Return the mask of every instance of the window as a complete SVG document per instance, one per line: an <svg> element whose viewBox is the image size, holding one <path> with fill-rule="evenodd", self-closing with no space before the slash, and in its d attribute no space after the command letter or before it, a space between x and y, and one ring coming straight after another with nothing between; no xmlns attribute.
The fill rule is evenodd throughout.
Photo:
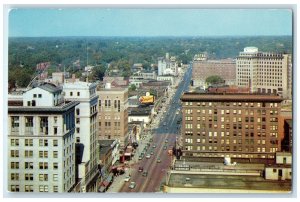
<svg viewBox="0 0 300 202"><path fill-rule="evenodd" d="M12 116L11 119L11 123L12 131L15 131L12 129L18 129L19 127L19 117L15 116Z"/></svg>
<svg viewBox="0 0 300 202"><path fill-rule="evenodd" d="M25 181L33 181L33 175L31 172L30 174L26 173L25 176Z"/></svg>
<svg viewBox="0 0 300 202"><path fill-rule="evenodd" d="M46 139L40 139L39 142L39 146L48 146L48 140Z"/></svg>
<svg viewBox="0 0 300 202"><path fill-rule="evenodd" d="M80 109L78 107L76 110L76 115L80 115Z"/></svg>
<svg viewBox="0 0 300 202"><path fill-rule="evenodd" d="M39 151L39 158L48 158L48 151Z"/></svg>
<svg viewBox="0 0 300 202"><path fill-rule="evenodd" d="M53 174L53 181L58 181L58 174Z"/></svg>
<svg viewBox="0 0 300 202"><path fill-rule="evenodd" d="M25 169L33 169L33 162L25 162Z"/></svg>
<svg viewBox="0 0 300 202"><path fill-rule="evenodd" d="M55 162L53 164L53 169L56 170L58 169L58 164L59 163Z"/></svg>
<svg viewBox="0 0 300 202"><path fill-rule="evenodd" d="M38 98L42 98L42 94L38 94Z"/></svg>
<svg viewBox="0 0 300 202"><path fill-rule="evenodd" d="M80 124L80 118L76 118L76 124Z"/></svg>
<svg viewBox="0 0 300 202"><path fill-rule="evenodd" d="M19 157L19 150L11 150L10 154L11 152L11 155L9 156L14 157Z"/></svg>
<svg viewBox="0 0 300 202"><path fill-rule="evenodd" d="M11 139L11 146L19 146L19 139Z"/></svg>
<svg viewBox="0 0 300 202"><path fill-rule="evenodd" d="M19 180L19 173L11 173L11 178L10 178L12 181L17 180L15 181Z"/></svg>
<svg viewBox="0 0 300 202"><path fill-rule="evenodd" d="M48 169L48 162L39 162L39 169L46 170Z"/></svg>
<svg viewBox="0 0 300 202"><path fill-rule="evenodd" d="M53 151L53 158L58 158L58 151Z"/></svg>
<svg viewBox="0 0 300 202"><path fill-rule="evenodd" d="M48 174L39 174L39 181L48 181Z"/></svg>
<svg viewBox="0 0 300 202"><path fill-rule="evenodd" d="M70 92L70 96L73 96L73 92Z"/></svg>
<svg viewBox="0 0 300 202"><path fill-rule="evenodd" d="M80 96L80 92L77 92L77 96Z"/></svg>
<svg viewBox="0 0 300 202"><path fill-rule="evenodd" d="M56 146L54 147L58 146L58 140L53 140L53 146Z"/></svg>
<svg viewBox="0 0 300 202"><path fill-rule="evenodd" d="M33 185L25 185L25 192L33 192Z"/></svg>
<svg viewBox="0 0 300 202"><path fill-rule="evenodd" d="M58 133L58 128L56 127L54 127L54 135L57 135Z"/></svg>
<svg viewBox="0 0 300 202"><path fill-rule="evenodd" d="M37 96L37 94L33 94L33 98L36 98Z"/></svg>
<svg viewBox="0 0 300 202"><path fill-rule="evenodd" d="M25 150L25 157L28 158L32 158L33 156L33 150Z"/></svg>
<svg viewBox="0 0 300 202"><path fill-rule="evenodd" d="M39 192L48 192L48 186L46 185L40 185L39 188Z"/></svg>
<svg viewBox="0 0 300 202"><path fill-rule="evenodd" d="M11 185L11 191L14 192L19 192L20 190L19 185Z"/></svg>
<svg viewBox="0 0 300 202"><path fill-rule="evenodd" d="M58 186L53 186L53 192L58 192Z"/></svg>
<svg viewBox="0 0 300 202"><path fill-rule="evenodd" d="M11 162L11 169L19 169L19 162Z"/></svg>
<svg viewBox="0 0 300 202"><path fill-rule="evenodd" d="M33 139L25 139L25 146L33 146Z"/></svg>

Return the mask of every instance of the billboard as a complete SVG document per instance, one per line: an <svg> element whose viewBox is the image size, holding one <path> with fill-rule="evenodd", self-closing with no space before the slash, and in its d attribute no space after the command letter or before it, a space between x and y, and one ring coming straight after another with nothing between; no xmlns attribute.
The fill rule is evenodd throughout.
<svg viewBox="0 0 300 202"><path fill-rule="evenodd" d="M148 96L141 96L139 99L140 102L144 104L149 104L154 103L154 96L150 95Z"/></svg>

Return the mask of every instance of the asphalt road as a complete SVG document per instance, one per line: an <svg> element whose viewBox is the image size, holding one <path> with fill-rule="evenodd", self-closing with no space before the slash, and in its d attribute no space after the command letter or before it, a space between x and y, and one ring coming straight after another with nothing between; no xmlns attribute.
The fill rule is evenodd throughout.
<svg viewBox="0 0 300 202"><path fill-rule="evenodd" d="M144 155L144 158L131 165L130 169L131 177L129 182L125 182L123 186L120 190L120 192L160 192L160 185L164 182L167 171L170 167L172 161L174 157L168 155L168 150L172 148L175 144L176 139L180 134L179 129L180 131L181 122L179 125L177 122L181 117L181 112L177 113L177 111L180 107L180 98L183 92L187 90L190 82L192 71L191 65L190 65L178 87L174 95L170 101L166 106L166 112L159 123L157 127L152 130L153 131L151 135L153 139L152 143L149 140L150 146L145 154L149 154L152 149L154 154L148 159ZM143 176L141 172L137 171L139 167L143 167L144 171L148 172L148 176ZM131 181L136 183L136 187L132 189L129 187ZM157 158L161 158L161 163L157 162ZM167 149L163 149L164 145L167 145ZM145 148L139 148L138 151L141 151ZM139 147L143 147L141 143ZM156 147L152 148L154 144ZM166 144L166 138L168 141Z"/></svg>

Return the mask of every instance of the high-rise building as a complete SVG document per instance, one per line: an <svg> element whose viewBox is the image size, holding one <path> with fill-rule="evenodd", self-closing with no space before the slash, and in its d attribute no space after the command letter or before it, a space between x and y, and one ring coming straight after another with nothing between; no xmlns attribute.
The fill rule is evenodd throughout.
<svg viewBox="0 0 300 202"><path fill-rule="evenodd" d="M8 106L8 190L14 192L66 192L71 191L75 183L75 108L79 103L75 101L68 102L63 100L61 89L49 84L45 84L30 90L21 95L21 99L9 99Z"/></svg>
<svg viewBox="0 0 300 202"><path fill-rule="evenodd" d="M182 132L181 136L183 155L190 157L222 157L251 158L274 158L276 151L280 151L281 147L280 143L280 138L278 132L278 116L280 109L282 98L276 95L260 94L219 94L197 93L184 93L181 98L182 104Z"/></svg>
<svg viewBox="0 0 300 202"><path fill-rule="evenodd" d="M91 83L78 81L74 82L64 83L63 88L65 100L70 101L78 101L80 104L76 106L75 111L75 127L76 125L75 133L76 143L75 141L76 151L76 178L77 184L73 191L82 192L97 192L98 166L97 159L98 161L97 142L98 135L97 132L97 117L98 111L97 106L98 100L98 96L96 93L96 83Z"/></svg>
<svg viewBox="0 0 300 202"><path fill-rule="evenodd" d="M292 87L292 73L291 54L259 52L257 47L246 47L242 53L241 51L237 58L236 65L236 82L238 86L245 87L249 87L251 90L251 92L268 93L278 94L282 96L286 99L291 99Z"/></svg>
<svg viewBox="0 0 300 202"><path fill-rule="evenodd" d="M166 57L162 57L158 58L158 76L165 75L171 75L178 76L178 63L176 61L176 57L172 56L171 58L167 52Z"/></svg>
<svg viewBox="0 0 300 202"><path fill-rule="evenodd" d="M127 146L128 142L128 88L112 88L108 85L106 85L106 88L96 90L98 95L99 95L99 99L98 103L99 109L98 121L99 127L98 136L99 140L111 139L115 139L120 141L120 147L123 148Z"/></svg>

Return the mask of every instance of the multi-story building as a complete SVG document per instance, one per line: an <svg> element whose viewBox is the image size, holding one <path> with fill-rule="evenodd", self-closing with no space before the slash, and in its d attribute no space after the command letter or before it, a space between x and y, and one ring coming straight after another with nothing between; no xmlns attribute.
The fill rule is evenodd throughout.
<svg viewBox="0 0 300 202"><path fill-rule="evenodd" d="M268 93L278 94L282 96L287 99L291 99L292 87L292 72L291 55L289 54L277 53L259 52L257 47L246 47L242 53L241 51L237 58L236 65L236 82L238 86L245 87L250 87L251 92Z"/></svg>
<svg viewBox="0 0 300 202"><path fill-rule="evenodd" d="M78 101L81 103L75 107L75 124L76 128L75 132L76 142L75 144L76 148L76 178L77 184L73 191L88 192L97 192L98 165L97 162L98 157L97 156L97 140L98 136L97 132L98 96L96 93L96 89L97 85L94 83L83 82L77 81L79 82L74 82L64 83L63 89L64 93L64 96L67 101Z"/></svg>
<svg viewBox="0 0 300 202"><path fill-rule="evenodd" d="M75 183L75 108L79 103L75 101L66 102L62 98L61 89L49 84L45 84L24 92L22 100L9 99L8 106L8 190L12 192L66 192L71 191Z"/></svg>
<svg viewBox="0 0 300 202"><path fill-rule="evenodd" d="M280 138L278 134L278 116L280 109L282 98L276 95L260 94L224 94L192 93L184 93L181 98L182 104L182 130L181 139L183 148L183 155L190 157L225 157L248 158L274 158L276 151L281 151Z"/></svg>
<svg viewBox="0 0 300 202"><path fill-rule="evenodd" d="M158 74L159 76L164 75L168 75L168 74L176 76L178 76L178 63L176 62L176 58L173 56L170 58L168 53L166 53L166 57L162 57L158 58Z"/></svg>
<svg viewBox="0 0 300 202"><path fill-rule="evenodd" d="M236 66L235 61L228 59L224 59L222 60L199 60L193 61L192 83L192 86L197 87L206 85L206 79L211 76L220 76L224 81L226 85L235 85L236 81Z"/></svg>
<svg viewBox="0 0 300 202"><path fill-rule="evenodd" d="M128 88L110 88L108 84L107 87L102 89L97 90L97 94L99 95L99 99L98 104L99 108L98 123L99 127L98 136L99 140L112 139L119 140L121 149L122 148L126 147L128 143Z"/></svg>

